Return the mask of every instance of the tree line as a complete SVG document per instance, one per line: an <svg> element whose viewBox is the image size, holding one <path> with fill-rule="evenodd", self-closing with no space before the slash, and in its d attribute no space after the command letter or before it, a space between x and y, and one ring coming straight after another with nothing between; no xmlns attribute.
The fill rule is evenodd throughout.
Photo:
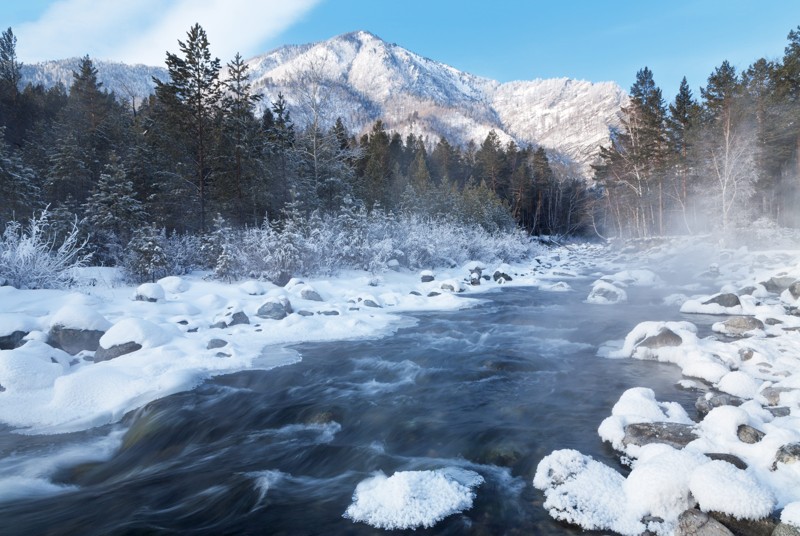
<svg viewBox="0 0 800 536"><path fill-rule="evenodd" d="M167 80L154 79L156 91L140 104L107 92L90 57L82 57L69 89L60 84L48 89L40 85L21 86L21 65L16 56L16 39L11 28L2 33L0 49L0 221L24 220L48 205L52 224L61 223L65 231L76 218L90 242L97 262L114 263L140 229L157 227L168 232L207 234L218 215L234 228L257 227L267 221L280 223L289 211L304 213L335 213L355 201L369 210L404 211L447 217L490 230L509 229L519 224L535 234L565 234L583 231L587 220L583 215L591 194L573 168L551 159L544 149L504 144L493 130L480 145L457 147L443 138L434 142L412 135L405 138L386 130L380 119L364 134L356 138L340 119L325 121L324 99L313 69L299 76L295 97L305 117L296 124L283 94L257 112L261 96L253 92L246 63L239 54L224 66L210 54L208 37L200 25L194 25L179 43L177 53L166 53Z"/></svg>
<svg viewBox="0 0 800 536"><path fill-rule="evenodd" d="M778 225L795 227L800 226L800 119L800 32L799 28L788 33L788 42L781 60L760 59L740 72L726 60L715 68L700 91L700 99L695 98L684 76L674 100L667 106L649 68L639 70L631 88L629 104L622 109L622 126L612 132L612 145L601 150L601 161L595 168L595 178L603 197L594 213L609 234L636 237L678 232L730 231L747 226L760 218Z"/></svg>

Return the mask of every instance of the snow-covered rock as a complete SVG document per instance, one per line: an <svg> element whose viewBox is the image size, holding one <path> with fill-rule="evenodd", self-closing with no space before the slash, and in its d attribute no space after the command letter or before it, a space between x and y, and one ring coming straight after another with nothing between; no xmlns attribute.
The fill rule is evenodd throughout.
<svg viewBox="0 0 800 536"><path fill-rule="evenodd" d="M613 284L600 280L594 282L591 290L587 298L587 303L604 305L615 304L627 301L627 293L621 288Z"/></svg>
<svg viewBox="0 0 800 536"><path fill-rule="evenodd" d="M137 301L155 302L166 299L164 289L159 283L144 283L137 288L133 298Z"/></svg>

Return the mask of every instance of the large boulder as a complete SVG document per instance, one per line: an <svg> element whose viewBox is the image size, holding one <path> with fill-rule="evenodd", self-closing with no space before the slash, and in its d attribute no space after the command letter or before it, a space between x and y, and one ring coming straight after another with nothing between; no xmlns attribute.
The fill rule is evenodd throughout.
<svg viewBox="0 0 800 536"><path fill-rule="evenodd" d="M625 426L624 430L625 434L623 440L625 446L632 445L641 446L653 443L663 443L678 449L682 448L699 437L693 431L693 425L669 422L653 422L651 423L636 423Z"/></svg>
<svg viewBox="0 0 800 536"><path fill-rule="evenodd" d="M504 263L497 267L494 272L492 277L494 281L499 283L507 281L512 281L512 277L510 276L511 268L510 266Z"/></svg>
<svg viewBox="0 0 800 536"><path fill-rule="evenodd" d="M743 336L749 332L756 330L763 330L765 326L761 320L751 316L734 316L723 322L714 325L713 329L727 335L739 337Z"/></svg>
<svg viewBox="0 0 800 536"><path fill-rule="evenodd" d="M420 279L422 283L426 283L431 282L435 280L435 277L433 272L429 270L425 270L420 273Z"/></svg>
<svg viewBox="0 0 800 536"><path fill-rule="evenodd" d="M702 303L706 305L716 304L726 308L729 308L741 305L740 299L737 295L730 293L723 293L715 296Z"/></svg>
<svg viewBox="0 0 800 536"><path fill-rule="evenodd" d="M774 276L768 280L761 283L765 288L768 292L773 293L779 294L790 287L795 281L795 277L783 276Z"/></svg>
<svg viewBox="0 0 800 536"><path fill-rule="evenodd" d="M83 351L96 351L99 346L99 342L105 331L74 329L65 327L60 325L56 325L51 328L48 334L47 343L55 348L63 350L71 355L75 355Z"/></svg>
<svg viewBox="0 0 800 536"><path fill-rule="evenodd" d="M650 349L656 349L664 347L673 347L680 346L683 342L681 337L668 328L662 327L657 334L647 337L640 342L636 344L636 347L642 347Z"/></svg>
<svg viewBox="0 0 800 536"><path fill-rule="evenodd" d="M800 280L796 281L794 281L787 289L791 296L796 300L800 299Z"/></svg>
<svg viewBox="0 0 800 536"><path fill-rule="evenodd" d="M255 316L266 319L280 320L292 313L292 308L288 299L282 296L278 297L269 298L265 303L260 306Z"/></svg>
<svg viewBox="0 0 800 536"><path fill-rule="evenodd" d="M58 310L50 320L50 328L48 333L47 344L73 355L83 351L94 351L98 349L100 339L111 326L111 323L94 309L84 305L67 305Z"/></svg>

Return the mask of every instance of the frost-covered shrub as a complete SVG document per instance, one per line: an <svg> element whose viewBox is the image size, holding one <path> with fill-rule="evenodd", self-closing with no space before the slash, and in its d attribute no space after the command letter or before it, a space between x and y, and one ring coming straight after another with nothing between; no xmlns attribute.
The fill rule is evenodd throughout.
<svg viewBox="0 0 800 536"><path fill-rule="evenodd" d="M63 288L71 282L73 269L85 265L90 255L85 250L85 242L80 241L77 221L73 221L71 228L62 234L63 238L59 239L51 223L48 211L44 210L39 216L33 216L26 226L14 221L8 223L0 240L0 279L6 279L9 284L18 288Z"/></svg>
<svg viewBox="0 0 800 536"><path fill-rule="evenodd" d="M177 275L183 275L197 269L213 269L217 262L216 258L210 259L211 263L206 262L206 253L203 249L203 238L191 235L174 233L168 236L164 230L151 225L137 230L127 246L123 261L123 267L128 281L139 282L149 280L154 281L163 277Z"/></svg>
<svg viewBox="0 0 800 536"><path fill-rule="evenodd" d="M522 230L490 231L477 224L465 224L453 218L421 216L411 213L397 215L378 210L368 213L363 207L350 203L335 215L313 214L306 219L298 211L289 210L281 223L266 222L263 227L230 233L225 244L224 277L245 276L277 281L285 280L292 275L330 275L341 269L355 269L379 273L387 270L389 260L397 260L400 265L411 269L430 268L459 264L472 259L482 259L488 262L520 260L529 254L531 246L530 238Z"/></svg>

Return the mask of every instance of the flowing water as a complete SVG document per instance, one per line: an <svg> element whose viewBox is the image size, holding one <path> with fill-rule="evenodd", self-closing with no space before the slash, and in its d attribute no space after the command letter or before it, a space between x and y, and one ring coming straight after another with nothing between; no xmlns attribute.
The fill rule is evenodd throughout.
<svg viewBox="0 0 800 536"><path fill-rule="evenodd" d="M479 472L484 478L472 508L413 534L576 534L581 532L553 521L541 507L542 495L530 485L537 463L554 449L575 448L623 471L610 448L601 442L595 430L625 389L639 385L653 388L659 400L678 400L692 415L696 395L676 388L680 370L670 365L632 360L610 360L596 357L597 347L610 339L622 339L638 321L681 319L676 307L664 307L661 300L670 290L629 289L629 303L602 307L583 303L591 280L573 280L574 292L556 293L527 288L504 288L483 295L480 306L460 311L415 314L416 324L384 339L299 345L302 362L270 371L248 371L216 378L193 390L154 402L112 427L61 436L23 436L0 431L0 459L26 463L66 449L99 443L124 432L122 443L106 461L81 463L61 453L52 481L70 488L56 495L27 497L0 503L0 534L379 534L383 531L343 518L357 484L377 471L423 470L455 466Z"/></svg>

